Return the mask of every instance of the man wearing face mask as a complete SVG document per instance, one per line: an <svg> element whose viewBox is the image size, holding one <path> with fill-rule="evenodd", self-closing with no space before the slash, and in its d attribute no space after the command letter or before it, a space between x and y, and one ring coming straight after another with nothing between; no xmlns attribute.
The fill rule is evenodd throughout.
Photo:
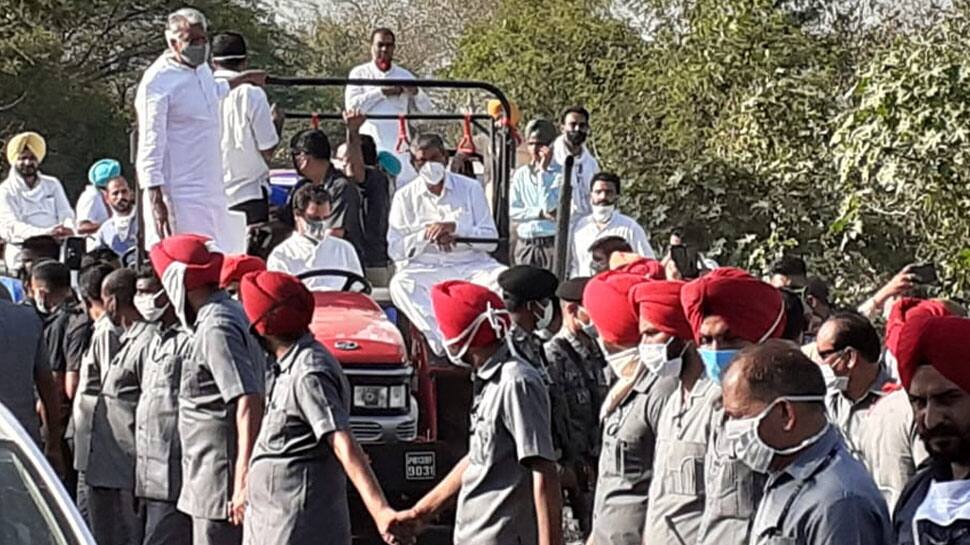
<svg viewBox="0 0 970 545"><path fill-rule="evenodd" d="M553 338L544 345L549 375L552 385L563 392L565 401L563 413L566 425L557 432L554 427L554 441L560 452L559 464L566 498L579 525L584 540L590 535L592 524L593 493L596 480L596 464L601 436L599 424L599 410L606 393L606 361L596 341L595 328L582 305L582 295L589 278L575 278L561 283L554 293L560 302L563 325ZM560 419L554 416L554 422Z"/></svg>
<svg viewBox="0 0 970 545"><path fill-rule="evenodd" d="M475 385L469 452L436 487L423 497L406 515L406 519L426 522L458 496L454 542L493 545L513 543L562 544L560 487L550 429L550 408L545 380L535 366L514 353L504 338L510 321L499 296L481 286L456 280L439 283L432 288L433 312L453 364L473 369Z"/></svg>
<svg viewBox="0 0 970 545"><path fill-rule="evenodd" d="M363 270L357 253L351 243L330 233L327 222L331 216L331 195L322 185L305 184L296 191L292 199L292 208L296 229L289 238L273 249L267 261L266 268L272 271L286 272L295 276L312 269L335 269L344 270L363 276ZM307 284L312 290L339 289L344 283L344 279L319 277L307 280Z"/></svg>
<svg viewBox="0 0 970 545"><path fill-rule="evenodd" d="M143 523L134 501L135 475L135 422L137 402L141 393L141 380L148 350L158 333L157 326L144 320L134 305L136 285L136 273L129 269L119 269L106 277L102 285L101 295L106 315L116 329L121 330L119 350L102 371L102 383L92 421L90 450L94 454L90 457L85 480L89 487L89 504L92 534L99 544L142 545Z"/></svg>
<svg viewBox="0 0 970 545"><path fill-rule="evenodd" d="M75 215L59 179L40 173L39 167L46 157L47 150L46 143L42 136L34 132L25 132L12 137L6 145L6 158L11 167L7 177L0 185L0 238L6 241L4 257L8 272L16 270L20 267L21 244L30 237L49 235L59 240L74 234L71 227L74 221Z"/></svg>
<svg viewBox="0 0 970 545"><path fill-rule="evenodd" d="M113 214L100 227L95 235L95 246L109 248L121 257L125 256L137 244L138 232L138 223L134 213L134 200L126 178L118 176L108 182L105 189L108 204Z"/></svg>
<svg viewBox="0 0 970 545"><path fill-rule="evenodd" d="M550 145L555 137L555 128L551 121L536 118L526 127L525 136L530 156L530 163L519 167L513 175L510 186L509 218L514 223L518 237L515 250L515 263L553 269L555 255L554 242L556 231L556 216L562 172L560 166L553 163Z"/></svg>
<svg viewBox="0 0 970 545"><path fill-rule="evenodd" d="M436 355L443 356L444 352L439 333L432 320L430 290L435 283L451 279L462 279L497 290L497 276L506 268L486 253L494 249L494 244L478 244L456 243L456 237L495 239L498 235L484 191L477 181L446 171L447 153L443 139L434 133L417 137L411 146L412 162L420 174L418 178L394 194L390 213L388 235L388 254L395 261L396 272L389 285L391 299L423 335Z"/></svg>
<svg viewBox="0 0 970 545"><path fill-rule="evenodd" d="M662 376L649 368L641 358L639 348L640 340L638 311L630 298L635 287L646 280L640 276L610 270L592 278L584 288L583 305L599 334L599 341L615 379L600 410L603 434L593 515L592 542L598 545L639 545L645 540L644 527L648 510L648 495L655 456L656 433L662 408L676 388L675 376Z"/></svg>
<svg viewBox="0 0 970 545"><path fill-rule="evenodd" d="M590 115L587 109L581 106L572 106L564 110L560 117L561 129L561 135L555 139L552 146L553 158L553 164L563 171L567 156L574 156L572 176L573 191L572 196L572 218L577 221L581 218L591 213L590 202L590 187L593 177L601 170L598 161L587 148L585 144L590 132ZM570 222L575 226L575 221Z"/></svg>
<svg viewBox="0 0 970 545"><path fill-rule="evenodd" d="M820 367L828 389L827 405L831 419L842 431L851 452L865 462L866 454L862 449L862 435L865 429L874 426L869 417L873 408L884 396L900 388L890 376L880 360L881 342L875 329L867 319L855 313L843 312L830 317L820 328L817 343Z"/></svg>
<svg viewBox="0 0 970 545"><path fill-rule="evenodd" d="M661 412L657 430L657 439L653 478L650 483L646 529L647 543L696 544L704 503L703 469L711 418L719 390L704 373L703 364L692 342L692 330L684 314L680 299L683 282L654 280L638 284L629 295L639 312L640 360L652 373L676 379L676 389Z"/></svg>
<svg viewBox="0 0 970 545"><path fill-rule="evenodd" d="M155 324L159 331L153 338L143 368L141 393L136 414L135 441L135 496L144 508L144 545L161 545L192 542L192 519L176 507L182 483L181 449L178 428L178 403L183 363L191 358L191 336L179 321L160 280L149 265L138 272L136 283L135 306L146 322Z"/></svg>
<svg viewBox="0 0 970 545"><path fill-rule="evenodd" d="M218 287L223 255L214 248L212 241L195 235L177 235L166 239L151 249L150 258L180 321L194 332L188 371L183 374L179 405L179 429L182 453L183 484L177 507L192 517L194 545L241 544L250 457L261 422L265 381L265 352L250 332L250 325L241 306Z"/></svg>
<svg viewBox="0 0 970 545"><path fill-rule="evenodd" d="M893 514L894 543L901 545L929 545L934 544L965 545L970 535L970 374L967 363L970 359L966 341L970 333L970 320L954 316L922 316L908 322L902 329L897 350L901 380L909 396L915 416L918 432L930 455L929 459L910 480L903 491Z"/></svg>
<svg viewBox="0 0 970 545"><path fill-rule="evenodd" d="M220 133L220 103L232 87L245 83L262 86L265 82L265 71L245 71L217 83L208 64L210 48L207 33L207 23L203 14L193 8L182 8L167 17L165 33L167 49L145 72L136 92L135 107L138 120L138 145L136 166L139 182L146 191L144 200L145 244L149 248L165 237L180 233L199 233L218 240L226 236L228 225L228 204L224 189Z"/></svg>
<svg viewBox="0 0 970 545"><path fill-rule="evenodd" d="M575 224L571 252L571 277L580 276L589 276L593 274L592 247L597 240L607 237L618 236L629 242L632 251L644 257L654 259L655 255L645 231L634 219L619 212L617 208L621 185L620 178L612 173L600 172L593 176L590 186L592 209L592 213L582 218Z"/></svg>
<svg viewBox="0 0 970 545"><path fill-rule="evenodd" d="M755 472L768 474L764 494L754 517L750 543L754 545L793 543L808 545L883 545L892 542L888 510L872 479L861 462L851 455L836 428L828 422L824 405L825 387L819 368L790 343L774 340L741 351L725 375L723 383L724 408L728 417L725 433L733 453Z"/></svg>
<svg viewBox="0 0 970 545"><path fill-rule="evenodd" d="M681 291L681 303L693 333L707 378L719 386L725 373L741 348L782 336L785 324L784 302L778 289L755 278L743 270L725 267L717 269L684 285ZM705 504L699 530L698 543L702 545L748 544L752 521L766 477L751 469L733 454L724 435L725 412L719 408L713 412L704 463Z"/></svg>

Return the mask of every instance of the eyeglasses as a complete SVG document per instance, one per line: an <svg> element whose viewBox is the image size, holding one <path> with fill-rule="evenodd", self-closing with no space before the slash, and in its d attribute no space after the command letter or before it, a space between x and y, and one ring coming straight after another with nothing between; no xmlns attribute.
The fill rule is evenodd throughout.
<svg viewBox="0 0 970 545"><path fill-rule="evenodd" d="M852 347L844 347L842 348L833 348L829 350L822 351L818 351L818 354L821 360L828 360L830 356L838 354L840 357L846 354Z"/></svg>

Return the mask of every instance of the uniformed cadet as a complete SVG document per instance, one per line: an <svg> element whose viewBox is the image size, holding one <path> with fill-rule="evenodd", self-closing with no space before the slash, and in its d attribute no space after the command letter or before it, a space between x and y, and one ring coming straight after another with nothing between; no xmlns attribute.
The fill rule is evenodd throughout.
<svg viewBox="0 0 970 545"><path fill-rule="evenodd" d="M770 545L796 543L800 545L886 545L892 540L888 510L865 466L849 452L838 430L828 421L824 404L826 388L819 368L791 344L778 339L743 349L726 372L723 384L724 409L728 417L725 432L733 453L755 472L768 474L765 492L754 518L750 545Z"/></svg>
<svg viewBox="0 0 970 545"><path fill-rule="evenodd" d="M96 264L82 270L79 279L79 291L87 311L94 323L89 345L82 358L79 374L79 382L72 410L72 417L74 429L74 466L78 473L77 501L79 510L86 519L89 525L93 525L89 508L89 487L86 481L86 473L90 457L93 419L104 376L111 360L120 348L120 331L111 321L105 312L102 299L101 288L104 279L114 270L110 265Z"/></svg>
<svg viewBox="0 0 970 545"><path fill-rule="evenodd" d="M137 511L134 496L135 434L135 416L146 353L157 333L156 326L143 320L134 305L136 273L129 269L119 269L108 275L102 283L101 296L106 316L116 328L122 330L119 350L102 371L102 383L92 423L91 454L86 474L86 481L89 487L89 504L92 534L99 545L140 545L143 537L143 520Z"/></svg>
<svg viewBox="0 0 970 545"><path fill-rule="evenodd" d="M150 258L179 319L185 326L194 329L190 360L184 363L179 402L179 430L182 453L183 484L177 508L193 517L193 544L198 545L241 544L248 466L263 411L265 364L263 350L249 331L250 325L241 306L217 287L224 255L211 249L211 241L195 235L176 235L163 240L152 248Z"/></svg>
<svg viewBox="0 0 970 545"><path fill-rule="evenodd" d="M262 258L246 254L225 255L219 282L220 288L224 290L232 297L238 299L238 291L242 276L250 272L266 271L266 263Z"/></svg>
<svg viewBox="0 0 970 545"><path fill-rule="evenodd" d="M191 336L179 321L158 277L150 267L146 267L138 273L134 304L145 321L156 324L160 331L154 338L146 356L142 378L142 388L136 415L135 441L136 449L135 482L135 495L144 507L145 527L143 545L189 544L192 540L192 519L176 507L182 484L181 448L178 427L178 408L182 366L191 357Z"/></svg>
<svg viewBox="0 0 970 545"><path fill-rule="evenodd" d="M555 293L560 302L563 323L558 333L544 345L550 380L561 389L564 395L568 418L563 437L553 439L561 453L559 463L564 490L574 518L578 521L584 541L591 531L593 494L596 478L596 466L600 443L599 410L606 392L605 358L595 339L595 331L591 331L592 323L582 305L582 294L589 277L578 277L561 283Z"/></svg>
<svg viewBox="0 0 970 545"><path fill-rule="evenodd" d="M930 458L909 481L901 495L893 515L894 545L966 545L970 539L970 364L970 351L966 340L970 337L970 319L953 316L926 316L909 322L902 328L896 353L898 358L900 378L912 403L919 435L926 445Z"/></svg>
<svg viewBox="0 0 970 545"><path fill-rule="evenodd" d="M675 377L676 389L662 410L657 428L657 442L653 478L650 484L645 539L646 544L673 544L696 543L704 507L704 459L710 432L710 424L719 390L704 372L703 364L692 342L692 330L684 314L680 299L683 281L650 281L636 285L631 294L631 300L638 306L640 338L639 348L641 360L646 367L658 375Z"/></svg>
<svg viewBox="0 0 970 545"><path fill-rule="evenodd" d="M681 303L692 330L707 377L720 389L721 379L740 349L781 335L785 325L784 301L777 289L741 270L733 268L719 268L681 287ZM725 417L718 392L713 401L717 407L712 414L709 438L704 461L704 510L700 524L698 540L699 545L746 545L749 541L752 522L767 476L751 469L732 453L723 432Z"/></svg>
<svg viewBox="0 0 970 545"><path fill-rule="evenodd" d="M247 316L277 365L278 373L269 390L266 412L251 462L245 529L245 543L253 545L274 544L351 545L351 531L346 482L349 477L375 522L380 534L390 540L408 541L412 538L413 526L395 520L396 512L390 508L362 450L350 431L351 389L340 365L308 330L315 308L312 293L297 279L287 273L262 271L245 274L240 284L240 293ZM321 532L321 523L326 523L326 530Z"/></svg>
<svg viewBox="0 0 970 545"><path fill-rule="evenodd" d="M638 545L643 542L650 483L652 479L656 437L661 410L676 387L675 377L662 377L642 363L638 347L640 339L637 311L630 299L631 289L647 280L641 276L612 271L593 276L584 289L583 305L596 328L607 362L616 378L607 395L601 409L602 442L594 506L591 542L597 545Z"/></svg>
<svg viewBox="0 0 970 545"><path fill-rule="evenodd" d="M424 522L430 520L457 495L458 500L453 543L484 545L503 545L517 543L561 545L561 494L550 430L550 407L544 379L535 366L512 354L504 338L509 325L509 318L499 297L485 288L464 281L447 281L433 286L431 298L436 320L445 342L449 359L456 365L474 369L475 395L471 418L472 425L469 452L439 484L406 513L407 518Z"/></svg>

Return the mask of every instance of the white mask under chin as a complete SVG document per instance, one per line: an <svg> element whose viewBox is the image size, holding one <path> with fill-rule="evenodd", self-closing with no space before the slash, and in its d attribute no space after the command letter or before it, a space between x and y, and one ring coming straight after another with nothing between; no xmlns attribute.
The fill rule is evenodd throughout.
<svg viewBox="0 0 970 545"><path fill-rule="evenodd" d="M446 172L445 164L433 161L428 161L420 169L419 174L424 180L425 184L431 186L436 185L444 179Z"/></svg>
<svg viewBox="0 0 970 545"><path fill-rule="evenodd" d="M615 205L594 205L591 206L592 210L592 216L595 221L599 223L607 223L612 217L615 211Z"/></svg>

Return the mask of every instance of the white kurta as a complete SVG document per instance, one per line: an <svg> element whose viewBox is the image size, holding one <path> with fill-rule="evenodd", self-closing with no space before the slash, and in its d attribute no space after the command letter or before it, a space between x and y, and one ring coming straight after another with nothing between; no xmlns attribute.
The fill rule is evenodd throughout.
<svg viewBox="0 0 970 545"><path fill-rule="evenodd" d="M228 83L216 81L208 64L192 69L175 61L166 53L157 59L146 71L138 87L135 102L139 131L137 161L138 180L142 188L161 187L167 201L173 234L194 233L212 237L219 245L228 225L227 216L228 208L224 189L220 142L220 102L229 92ZM145 191L145 245L149 248L159 240L148 197Z"/></svg>
<svg viewBox="0 0 970 545"><path fill-rule="evenodd" d="M60 181L56 178L38 173L39 180L32 190L15 170L11 169L5 181L0 184L0 236L7 242L4 254L5 263L9 274L20 265L20 245L26 238L49 234L53 227L66 224L73 226L74 214Z"/></svg>
<svg viewBox="0 0 970 545"><path fill-rule="evenodd" d="M221 144L225 189L229 206L234 206L245 202L263 198L263 186L268 184L269 168L260 151L274 148L280 141L272 118L271 107L265 92L262 88L249 84L243 84L231 90L221 104ZM226 79L237 76L238 72L223 70L213 73L217 79Z"/></svg>
<svg viewBox="0 0 970 545"><path fill-rule="evenodd" d="M618 236L630 243L634 252L645 257L652 258L656 257L645 231L634 219L615 211L608 224L601 227L593 219L591 215L583 218L577 223L572 237L570 278L585 276L592 276L592 254L589 250L590 246L596 241L609 236Z"/></svg>
<svg viewBox="0 0 970 545"><path fill-rule="evenodd" d="M591 213L590 192L590 184L592 177L600 171L599 163L584 144L581 154L575 158L572 176L573 187L572 200L572 215L576 220ZM564 169L565 161L569 154L563 136L559 136L553 143L553 161Z"/></svg>
<svg viewBox="0 0 970 545"><path fill-rule="evenodd" d="M95 223L102 224L111 216L99 189L93 185L89 184L84 189L78 199L76 207L77 222L89 221Z"/></svg>
<svg viewBox="0 0 970 545"><path fill-rule="evenodd" d="M388 254L395 262L397 270L389 285L392 301L426 337L432 350L439 355L444 354L440 334L434 322L430 296L431 287L439 282L455 279L473 282L498 291L497 277L506 267L487 254L489 248L460 245L446 253L424 239L425 228L430 224L440 222L456 222L456 237L497 238L498 234L481 184L475 180L449 172L441 195L437 196L430 192L421 176L394 194L389 218L388 241Z"/></svg>
<svg viewBox="0 0 970 545"><path fill-rule="evenodd" d="M431 110L432 105L428 96L421 90L414 96L403 93L397 96L384 96L381 86L362 86L348 85L345 94L345 108L350 109L358 109L367 114L381 114L396 115L405 114L411 111L426 112ZM399 129L399 120L368 120L362 125L360 133L372 136L378 149L395 152ZM372 61L353 68L348 77L352 79L416 79L411 72L395 64L386 72L381 71Z"/></svg>
<svg viewBox="0 0 970 545"><path fill-rule="evenodd" d="M364 275L359 258L352 244L340 238L328 236L318 242L295 231L290 237L281 243L272 251L267 260L267 270L285 272L294 276L310 270L334 269L352 272L360 276ZM345 278L325 277L318 277L305 281L306 286L314 291L338 290L345 284Z"/></svg>

